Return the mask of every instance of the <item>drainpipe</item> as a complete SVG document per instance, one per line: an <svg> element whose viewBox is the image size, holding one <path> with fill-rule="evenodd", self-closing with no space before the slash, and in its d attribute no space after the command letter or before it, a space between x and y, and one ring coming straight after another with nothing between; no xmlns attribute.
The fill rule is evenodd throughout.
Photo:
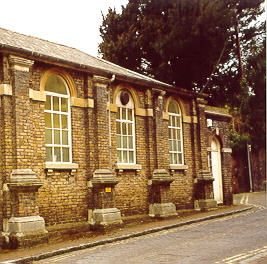
<svg viewBox="0 0 267 264"><path fill-rule="evenodd" d="M108 111L108 128L109 144L109 165L110 169L112 169L111 154L112 141L111 138L111 112L110 108L111 92L111 83L113 83L114 82L116 78L115 74L113 74L109 82L108 87L108 106L109 104Z"/></svg>

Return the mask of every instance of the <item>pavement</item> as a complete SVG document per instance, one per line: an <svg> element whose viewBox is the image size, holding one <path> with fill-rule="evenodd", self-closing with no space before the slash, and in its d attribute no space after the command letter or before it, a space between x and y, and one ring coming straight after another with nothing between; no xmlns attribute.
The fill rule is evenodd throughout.
<svg viewBox="0 0 267 264"><path fill-rule="evenodd" d="M236 198L237 205L229 206L221 206L216 210L205 212L201 212L189 210L178 211L178 216L173 218L161 220L149 219L146 216L137 218L127 219L126 223L123 227L111 229L104 232L89 232L83 237L73 240L71 236L63 241L59 241L51 243L36 246L31 248L14 250L0 250L0 263L29 263L66 253L88 248L92 248L98 246L125 240L131 238L138 237L149 234L182 226L189 225L209 220L237 214L241 214L249 210L256 210L256 207L245 203L242 199L242 196Z"/></svg>

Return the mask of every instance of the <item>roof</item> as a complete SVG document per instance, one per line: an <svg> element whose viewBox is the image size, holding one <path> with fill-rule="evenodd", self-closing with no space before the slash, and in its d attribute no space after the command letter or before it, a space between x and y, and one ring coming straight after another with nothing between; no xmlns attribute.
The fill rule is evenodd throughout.
<svg viewBox="0 0 267 264"><path fill-rule="evenodd" d="M18 53L18 52L39 60L48 60L52 62L60 62L64 64L70 64L82 70L89 70L94 74L98 73L99 74L110 75L115 74L117 79L120 79L139 83L145 85L152 85L152 87L173 88L174 86L168 84L130 70L120 66L99 58L94 57L77 49L31 36L25 35L1 28L0 29L0 49Z"/></svg>

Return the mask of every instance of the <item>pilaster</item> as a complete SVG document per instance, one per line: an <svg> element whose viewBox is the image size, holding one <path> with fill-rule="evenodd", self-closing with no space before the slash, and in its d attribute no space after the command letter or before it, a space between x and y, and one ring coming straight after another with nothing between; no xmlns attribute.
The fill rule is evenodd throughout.
<svg viewBox="0 0 267 264"><path fill-rule="evenodd" d="M110 168L111 164L110 163L110 153L109 138L110 134L109 127L109 122L110 122L107 109L108 97L108 87L110 80L104 77L94 75L93 78L94 103L95 119L95 125L96 151L98 167L96 168L101 169L106 168L104 169Z"/></svg>
<svg viewBox="0 0 267 264"><path fill-rule="evenodd" d="M213 188L213 178L208 166L207 150L208 144L208 133L207 129L205 111L205 107L207 103L203 98L197 98L197 103L196 108L197 106L198 122L198 140L199 162L199 166L196 177L195 182L196 186L195 191L196 191L195 196L195 208L202 210L209 210L217 207L217 203L214 199Z"/></svg>
<svg viewBox="0 0 267 264"><path fill-rule="evenodd" d="M155 136L156 156L156 164L158 169L161 168L168 169L169 165L168 143L166 139L166 134L168 133L166 121L163 118L164 96L166 92L161 90L153 89L154 101L154 124Z"/></svg>
<svg viewBox="0 0 267 264"><path fill-rule="evenodd" d="M29 96L30 76L30 69L34 62L30 60L15 56L9 55L9 60L12 90L13 96L13 115L15 128L14 126L13 131L13 146L15 154L13 165L13 168L21 169L30 167L33 156L33 150L31 149L33 137L32 134L32 112L30 100Z"/></svg>
<svg viewBox="0 0 267 264"><path fill-rule="evenodd" d="M110 144L111 130L110 132L111 125L110 110L107 111L107 106L110 102L109 87L110 80L104 77L95 75L93 78L93 85L94 103L95 131L96 149L95 149L97 164L90 183L90 187L92 188L93 196L93 208L88 210L88 220L93 228L98 228L102 229L114 224L116 225L122 223L120 210L115 207L115 186L118 182L112 169L111 162L111 148Z"/></svg>

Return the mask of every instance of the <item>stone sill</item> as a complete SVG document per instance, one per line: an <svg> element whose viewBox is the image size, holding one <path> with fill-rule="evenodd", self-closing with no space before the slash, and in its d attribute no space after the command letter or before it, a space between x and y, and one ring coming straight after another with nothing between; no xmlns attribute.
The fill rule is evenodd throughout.
<svg viewBox="0 0 267 264"><path fill-rule="evenodd" d="M76 163L60 163L46 162L45 165L45 169L52 170L74 170L78 169L79 165Z"/></svg>
<svg viewBox="0 0 267 264"><path fill-rule="evenodd" d="M188 169L188 165L171 165L169 166L170 170L187 170Z"/></svg>
<svg viewBox="0 0 267 264"><path fill-rule="evenodd" d="M142 168L143 167L139 164L116 164L116 169L119 170L123 170L121 171L126 170L141 170Z"/></svg>

